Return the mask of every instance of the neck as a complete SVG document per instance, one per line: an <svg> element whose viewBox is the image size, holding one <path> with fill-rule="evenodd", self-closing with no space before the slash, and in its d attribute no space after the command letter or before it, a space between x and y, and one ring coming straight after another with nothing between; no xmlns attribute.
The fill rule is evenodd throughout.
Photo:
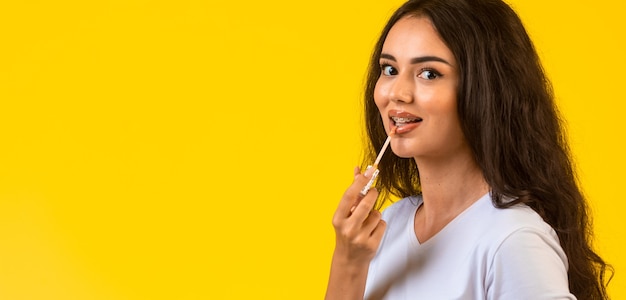
<svg viewBox="0 0 626 300"><path fill-rule="evenodd" d="M489 187L484 178L481 170L469 152L440 160L429 158L415 158L419 170L423 201L423 204L419 211L419 224L424 233L424 240L433 235L467 208L477 201L482 196L489 191Z"/></svg>

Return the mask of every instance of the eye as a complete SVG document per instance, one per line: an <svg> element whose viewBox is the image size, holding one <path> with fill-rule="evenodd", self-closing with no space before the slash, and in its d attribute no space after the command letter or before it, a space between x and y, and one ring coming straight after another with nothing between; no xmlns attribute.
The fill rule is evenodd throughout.
<svg viewBox="0 0 626 300"><path fill-rule="evenodd" d="M441 76L442 75L438 72L434 70L429 69L425 69L420 72L418 76L419 77L428 80L433 80Z"/></svg>
<svg viewBox="0 0 626 300"><path fill-rule="evenodd" d="M397 75L397 70L393 67L389 65L383 65L382 67L381 65L382 73L383 75L388 76Z"/></svg>

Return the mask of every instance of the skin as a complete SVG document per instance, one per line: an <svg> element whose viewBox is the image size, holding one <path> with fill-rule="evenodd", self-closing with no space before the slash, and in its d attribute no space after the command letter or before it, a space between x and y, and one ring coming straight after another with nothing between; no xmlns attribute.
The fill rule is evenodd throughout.
<svg viewBox="0 0 626 300"><path fill-rule="evenodd" d="M375 254L386 228L386 223L382 221L380 212L373 209L378 193L375 188L371 189L364 198L359 193L371 177L371 171L360 175L360 170L356 168L354 174L354 181L344 194L341 200L333 218L333 224L336 234L336 244L331 265L331 269L326 299L363 299L369 263Z"/></svg>
<svg viewBox="0 0 626 300"><path fill-rule="evenodd" d="M424 203L417 212L415 226L418 240L423 244L489 190L481 171L473 158L471 150L462 132L457 110L457 91L459 76L454 55L441 39L428 18L420 17L405 17L397 22L390 31L383 46L380 62L383 71L377 83L374 94L375 101L388 133L391 127L391 122L388 117L390 111L405 111L424 119L416 128L406 133L393 135L391 143L392 152L401 157L413 157L419 167Z"/></svg>
<svg viewBox="0 0 626 300"><path fill-rule="evenodd" d="M374 98L387 132L389 133L393 125L389 119L390 111L405 111L423 119L417 127L407 132L394 135L391 142L392 151L399 157L413 157L419 167L424 204L417 211L414 225L417 239L423 244L489 190L480 170L462 133L457 112L456 93L458 82L458 72L454 56L437 34L429 19L421 17L404 17L393 26L385 41L380 61L382 72L375 89ZM357 168L354 182L345 192L332 219L336 234L336 241L326 299L363 299L369 263L376 253L384 232L386 224L380 218L380 213L372 209L379 192L373 189L361 200L359 192L372 174L361 174Z"/></svg>

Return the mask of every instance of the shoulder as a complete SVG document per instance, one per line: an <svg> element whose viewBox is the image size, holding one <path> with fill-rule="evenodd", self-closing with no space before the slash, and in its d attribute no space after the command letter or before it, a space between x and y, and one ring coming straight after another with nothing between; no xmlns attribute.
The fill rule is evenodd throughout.
<svg viewBox="0 0 626 300"><path fill-rule="evenodd" d="M545 296L551 295L558 299L574 299L569 291L567 270L568 266L567 258L558 241L553 235L531 227L525 227L510 233L498 246L494 252L488 267L486 286L488 293L495 296L494 299L507 299L520 297L524 299L538 299L538 295Z"/></svg>
<svg viewBox="0 0 626 300"><path fill-rule="evenodd" d="M507 208L496 208L488 195L487 199L480 199L482 200L477 211L477 221L483 224L486 233L492 234L492 240L503 241L515 236L520 232L526 232L530 231L550 236L557 240L557 235L550 225L545 222L533 209L524 204L520 204Z"/></svg>
<svg viewBox="0 0 626 300"><path fill-rule="evenodd" d="M422 200L420 196L409 196L395 202L383 210L382 214L384 220L387 221L391 219L395 219L401 217L406 217L410 215L413 210L413 213L420 204L421 206Z"/></svg>
<svg viewBox="0 0 626 300"><path fill-rule="evenodd" d="M529 239L535 240L535 235L549 247L556 247L560 250L559 241L555 231L531 208L522 204L506 208L498 208L494 206L490 195L486 194L449 224L443 231L445 239L455 244L470 245L471 251L483 257L485 265L490 265L493 259L503 246L518 243L525 243Z"/></svg>
<svg viewBox="0 0 626 300"><path fill-rule="evenodd" d="M554 252L565 258L559 242L558 236L552 227L548 224L531 208L525 205L521 204L508 208L496 208L489 198L489 201L484 201L481 208L477 210L475 218L481 233L481 242L491 253L491 257L506 255L510 254L517 255L524 252L527 253L524 249L541 247Z"/></svg>
<svg viewBox="0 0 626 300"><path fill-rule="evenodd" d="M560 295L561 299L570 299L567 277L568 263L566 255L561 247L556 232L536 212L526 205L518 205L505 209L496 208L490 203L491 208L485 210L484 238L481 243L488 254L487 265L487 277L485 282L488 293L496 298L532 298L541 295Z"/></svg>
<svg viewBox="0 0 626 300"><path fill-rule="evenodd" d="M387 224L382 243L383 244L390 240L402 239L407 238L408 229L412 228L411 225L417 208L421 203L421 197L417 196L410 196L402 199L394 203L385 209L382 213L382 218Z"/></svg>

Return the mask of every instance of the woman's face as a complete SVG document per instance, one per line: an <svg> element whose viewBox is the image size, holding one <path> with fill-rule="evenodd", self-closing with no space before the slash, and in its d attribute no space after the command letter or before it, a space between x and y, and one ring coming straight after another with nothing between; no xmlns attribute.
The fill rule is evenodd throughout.
<svg viewBox="0 0 626 300"><path fill-rule="evenodd" d="M388 134L395 126L397 130L392 140L391 145L394 153L401 157L446 157L459 151L468 148L461 129L457 111L456 93L459 79L457 66L453 54L440 38L428 18L420 17L404 17L393 26L384 43L380 59L381 73L375 88L374 98Z"/></svg>

